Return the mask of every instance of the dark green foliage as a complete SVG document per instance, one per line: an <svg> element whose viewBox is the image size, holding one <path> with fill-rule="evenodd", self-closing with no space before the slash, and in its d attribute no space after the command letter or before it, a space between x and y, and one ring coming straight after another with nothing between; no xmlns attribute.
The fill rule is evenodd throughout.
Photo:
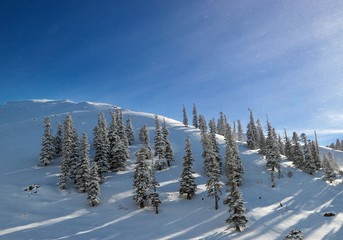
<svg viewBox="0 0 343 240"><path fill-rule="evenodd" d="M198 115L197 110L195 103L193 105L193 122L192 122L194 127L197 128L199 127L198 119Z"/></svg>
<svg viewBox="0 0 343 240"><path fill-rule="evenodd" d="M75 179L75 186L78 191L83 193L87 191L87 188L89 184L90 174L89 163L90 165L89 151L90 147L88 142L88 138L86 134L84 133L82 137L80 153L80 157L81 161L79 166L76 172Z"/></svg>
<svg viewBox="0 0 343 240"><path fill-rule="evenodd" d="M247 126L247 133L246 131L247 139L247 144L250 149L254 149L253 150L258 148L258 134L254 119L252 111L250 111L250 120Z"/></svg>
<svg viewBox="0 0 343 240"><path fill-rule="evenodd" d="M97 164L98 163L94 162L91 168L90 175L89 184L87 188L88 202L89 206L95 206L99 204L100 204L100 178L98 175L99 170L98 169Z"/></svg>
<svg viewBox="0 0 343 240"><path fill-rule="evenodd" d="M44 132L42 140L42 146L39 158L39 166L46 166L51 164L51 160L53 160L55 154L53 142L53 138L51 128L51 122L50 117L46 117L44 120Z"/></svg>
<svg viewBox="0 0 343 240"><path fill-rule="evenodd" d="M134 132L132 124L130 119L131 118L127 119L125 130L126 135L128 140L128 144L130 145L134 144L135 139L134 138Z"/></svg>
<svg viewBox="0 0 343 240"><path fill-rule="evenodd" d="M94 129L94 136L93 143L95 151L94 161L97 163L99 174L100 179L103 179L105 174L109 171L109 152L110 144L108 135L107 124L105 117L103 113L100 113L98 119L98 123L96 127Z"/></svg>
<svg viewBox="0 0 343 240"><path fill-rule="evenodd" d="M188 125L188 119L185 107L184 105L182 110L183 114L183 123L186 128Z"/></svg>

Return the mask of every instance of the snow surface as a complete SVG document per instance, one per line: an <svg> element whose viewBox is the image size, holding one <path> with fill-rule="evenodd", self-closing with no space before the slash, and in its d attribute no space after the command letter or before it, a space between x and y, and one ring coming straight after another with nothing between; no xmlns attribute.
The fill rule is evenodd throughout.
<svg viewBox="0 0 343 240"><path fill-rule="evenodd" d="M108 174L106 181L101 186L101 205L92 208L87 205L86 195L75 192L70 183L66 192L58 190L59 161L55 160L52 166L44 167L37 167L43 129L43 119L47 116L51 116L54 133L58 122L62 123L67 113L71 113L80 137L85 131L92 140L92 129L96 126L98 113L105 112L109 123L110 119L109 111L117 107L107 104L99 104L87 102L76 103L68 101L38 100L11 102L0 106L0 151L1 155L0 168L0 239L219 239L282 239L291 229L299 229L304 233L305 239L343 239L343 199L342 178L330 185L321 179L323 173L319 172L311 176L296 169L285 159L282 164L284 178L276 179L277 188L270 188L270 174L265 167L265 160L257 153L248 149L244 143L237 143L245 170L244 184L241 188L249 222L247 228L241 233L234 232L224 221L228 216L227 208L220 200L219 210L214 210L214 200L207 197L206 186L207 179L204 175L202 153L199 130L189 127L185 127L179 122L165 117L170 133L169 139L172 143L176 159L171 168L155 173L160 184L158 188L161 198L160 213L156 215L152 208L139 209L132 199L132 179L134 163L134 154L138 149L138 143L130 148L131 158L128 162L128 169L124 172ZM178 194L178 178L181 170L185 139L188 134L191 139L193 152L195 159L194 166L198 187L195 199L187 200ZM139 129L146 123L149 127L151 141L154 134L154 115L124 110L124 119L131 118L135 130L137 143ZM343 168L343 152L333 151L335 158ZM33 184L40 185L36 193L23 190ZM218 136L222 155L224 157L225 147L223 137ZM323 217L324 212L336 212L336 217ZM293 177L287 177L287 171L292 171ZM331 151L327 148L321 148L322 153ZM226 196L225 189L221 200Z"/></svg>

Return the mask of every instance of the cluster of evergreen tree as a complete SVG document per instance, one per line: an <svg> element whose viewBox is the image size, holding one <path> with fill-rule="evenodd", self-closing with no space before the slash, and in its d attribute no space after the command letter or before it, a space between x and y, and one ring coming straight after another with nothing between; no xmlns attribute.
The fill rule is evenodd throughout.
<svg viewBox="0 0 343 240"><path fill-rule="evenodd" d="M326 147L329 147L335 150L343 151L343 140L337 139L335 143L332 143Z"/></svg>
<svg viewBox="0 0 343 240"><path fill-rule="evenodd" d="M59 182L59 188L63 190L67 188L68 182L73 182L77 191L88 194L88 202L91 207L100 204L100 183L104 180L105 174L111 171L118 171L125 170L126 165L126 161L129 157L129 153L128 146L134 142L134 132L129 118L125 127L124 125L122 112L118 109L115 113L111 113L112 121L108 129L104 114L100 113L98 119L98 125L93 129L94 135L93 144L95 152L94 160L91 164L89 154L90 146L88 142L88 137L84 132L80 144L78 139L77 130L74 128L71 114L68 114L65 119L63 125L59 124L55 138L53 137L51 129L51 121L49 117L44 119L44 132L42 140L42 146L39 158L39 166L45 166L50 165L52 160L59 157L61 158L61 172Z"/></svg>

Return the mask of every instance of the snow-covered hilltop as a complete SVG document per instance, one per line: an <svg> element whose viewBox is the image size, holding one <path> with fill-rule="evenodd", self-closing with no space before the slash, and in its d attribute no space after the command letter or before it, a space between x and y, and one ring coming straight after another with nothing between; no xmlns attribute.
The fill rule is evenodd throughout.
<svg viewBox="0 0 343 240"><path fill-rule="evenodd" d="M343 239L343 191L341 178L329 184L321 179L323 173L317 172L312 176L293 167L292 163L286 160L282 161L281 168L284 174L283 178L276 180L276 188L270 188L270 174L266 169L266 161L255 151L248 149L245 143L237 142L245 172L241 190L247 210L246 214L249 221L247 227L243 232L237 233L225 223L228 213L227 206L222 203L226 191L224 187L218 210L214 210L213 198L207 197L206 185L207 178L204 174L200 130L190 127L186 127L180 122L165 117L170 134L169 138L175 154L175 162L168 169L156 172L156 177L160 185L158 189L162 203L156 215L151 207L140 209L132 199L133 173L135 154L140 145L138 138L139 131L146 123L150 131L151 146L153 146L155 120L153 114L123 110L124 119L130 118L135 132L135 144L129 147L131 154L126 171L108 174L106 181L101 186L101 204L95 207L88 207L85 194L78 193L70 186L64 192L58 189L60 169L59 160L54 160L51 166L37 167L42 138L44 117L50 116L54 135L58 123L63 123L67 114L71 113L78 134L87 133L91 147L91 159L94 155L94 149L92 145L93 130L96 125L99 113L104 113L109 123L110 117L109 113L118 107L113 105L87 102L76 103L69 101L37 100L29 101L11 102L0 106L0 213L0 239L192 239L281 239L293 229L301 230L306 239ZM181 171L186 136L190 136L194 159L195 180L198 186L195 197L190 200L179 196L179 179ZM343 168L343 153L338 151L332 151L336 160ZM219 148L223 157L225 152L224 138L218 135ZM329 217L322 216L327 212L333 212L337 216ZM331 151L326 148L321 148L322 152ZM287 172L292 172L292 177L288 176ZM221 180L225 182L224 176Z"/></svg>

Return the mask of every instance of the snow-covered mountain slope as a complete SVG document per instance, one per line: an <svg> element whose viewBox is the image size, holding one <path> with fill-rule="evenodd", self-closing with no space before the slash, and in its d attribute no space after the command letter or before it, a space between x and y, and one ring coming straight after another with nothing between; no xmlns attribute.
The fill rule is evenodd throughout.
<svg viewBox="0 0 343 240"><path fill-rule="evenodd" d="M111 105L85 102L75 103L67 101L35 100L8 103L0 107L0 239L218 239L282 239L291 229L299 229L304 233L305 239L343 239L343 191L341 179L330 185L320 179L321 172L311 176L296 169L287 160L282 163L284 177L276 180L277 188L270 188L270 174L265 167L265 161L254 151L248 150L245 144L237 142L245 171L245 180L241 188L249 220L248 227L241 233L234 232L224 221L228 216L227 207L220 202L219 210L214 210L214 200L208 197L205 186L207 179L203 173L203 160L201 156L202 150L199 131L191 127L184 127L180 122L166 118L176 159L171 168L157 173L157 179L160 184L158 190L161 194L160 214L155 215L152 208L139 209L132 199L132 174L135 151L140 147L138 143L130 148L131 158L128 162L128 171L109 174L106 182L101 185L101 204L96 207L88 207L85 194L76 193L71 186L65 191L58 190L59 162L55 161L52 166L42 168L37 166L43 130L43 118L51 115L54 132L58 121L62 123L67 113L71 113L79 135L86 132L92 140L92 131L96 124L98 112L105 112L109 123L109 112L115 108ZM188 134L191 138L195 160L194 166L198 187L195 199L187 200L178 194L178 178L181 170L185 139ZM137 143L139 130L146 122L150 128L150 138L153 139L154 115L124 110L124 118L131 118L135 130ZM36 193L23 190L33 184L40 185ZM343 154L335 151L334 155L343 167ZM218 136L221 150L224 157L225 145L222 137ZM329 218L323 217L324 212L335 212L337 216ZM287 177L287 171L292 171L293 177ZM222 200L226 194L224 188Z"/></svg>

